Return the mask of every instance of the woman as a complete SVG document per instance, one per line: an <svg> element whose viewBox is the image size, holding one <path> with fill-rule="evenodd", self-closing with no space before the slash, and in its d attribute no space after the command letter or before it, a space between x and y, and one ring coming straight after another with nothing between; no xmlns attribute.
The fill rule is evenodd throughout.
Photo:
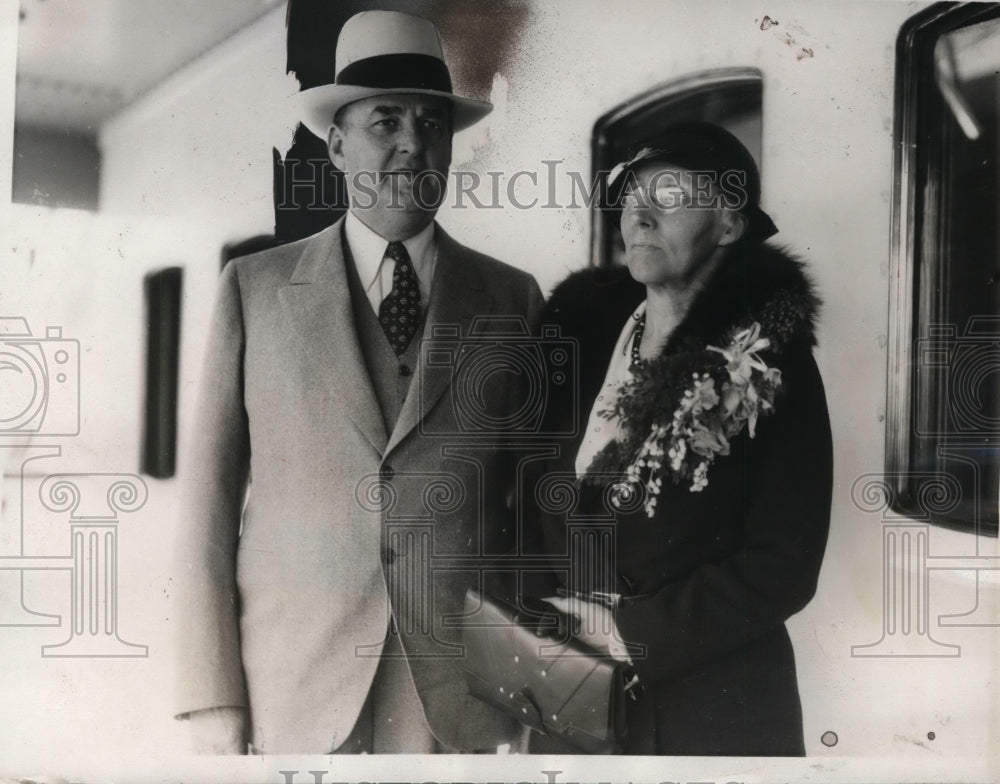
<svg viewBox="0 0 1000 784"><path fill-rule="evenodd" d="M580 489L574 510L546 511L544 477L536 485L547 551L575 558L568 571L570 598L549 598L561 611L584 618L582 639L634 664L642 695L630 703L626 753L750 755L804 755L801 712L792 647L783 622L806 605L814 593L828 530L832 480L831 434L823 386L812 355L818 301L799 261L763 241L778 230L759 206L759 174L751 155L735 137L715 125L688 124L667 129L657 143L618 168L614 187L623 187L621 223L627 269L576 272L554 290L543 320L580 342L579 405L553 404L551 410L577 411L576 436L563 444L562 458L547 466L548 477L575 471ZM567 520L597 519L613 515L613 549L599 553L567 543ZM535 737L534 751L554 751L551 739ZM567 432L567 422L549 422L550 432Z"/></svg>

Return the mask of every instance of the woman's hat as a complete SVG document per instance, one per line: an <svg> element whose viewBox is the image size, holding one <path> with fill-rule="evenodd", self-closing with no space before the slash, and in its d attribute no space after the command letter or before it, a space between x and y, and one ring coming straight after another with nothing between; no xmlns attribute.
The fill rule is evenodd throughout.
<svg viewBox="0 0 1000 784"><path fill-rule="evenodd" d="M426 19L396 11L367 11L352 16L342 27L335 50L335 82L303 90L295 96L301 121L318 137L325 139L337 111L347 104L374 96L405 93L438 96L449 100L453 107L453 127L456 131L468 127L484 117L493 109L492 104L453 95L450 72L444 60L440 37L435 26Z"/></svg>
<svg viewBox="0 0 1000 784"><path fill-rule="evenodd" d="M763 241L779 232L770 216L760 208L761 182L759 170L752 155L737 137L723 127L705 122L688 122L670 126L657 136L651 145L643 148L630 159L616 166L609 175L609 186L614 190L621 175L649 162L664 162L692 171L713 173L718 183L727 172L734 172L742 176L743 203L736 209L748 218L748 226L744 237L753 241Z"/></svg>

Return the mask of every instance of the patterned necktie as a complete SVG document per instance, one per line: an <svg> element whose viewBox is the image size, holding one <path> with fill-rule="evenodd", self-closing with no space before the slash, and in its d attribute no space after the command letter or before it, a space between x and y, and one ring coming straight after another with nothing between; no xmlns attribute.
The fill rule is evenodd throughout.
<svg viewBox="0 0 1000 784"><path fill-rule="evenodd" d="M420 317L420 297L419 284L412 264L405 246L399 240L388 243L385 255L395 262L391 292L382 300L379 310L379 321L397 357L405 352L417 331Z"/></svg>

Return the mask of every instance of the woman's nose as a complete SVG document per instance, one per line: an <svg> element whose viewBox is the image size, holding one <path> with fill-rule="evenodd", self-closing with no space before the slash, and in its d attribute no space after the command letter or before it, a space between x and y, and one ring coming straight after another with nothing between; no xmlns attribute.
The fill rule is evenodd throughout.
<svg viewBox="0 0 1000 784"><path fill-rule="evenodd" d="M655 216L650 206L642 202L633 206L625 207L622 220L629 223L629 225L646 228L652 228L656 223Z"/></svg>

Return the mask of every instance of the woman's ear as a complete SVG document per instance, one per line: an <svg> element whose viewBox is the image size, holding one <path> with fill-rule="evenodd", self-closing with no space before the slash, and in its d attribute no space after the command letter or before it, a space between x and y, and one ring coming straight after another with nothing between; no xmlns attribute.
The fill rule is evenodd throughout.
<svg viewBox="0 0 1000 784"><path fill-rule="evenodd" d="M721 215L722 224L723 230L718 242L718 246L727 246L733 244L741 238L747 230L748 226L748 221L746 217L743 213L728 209L723 209Z"/></svg>

